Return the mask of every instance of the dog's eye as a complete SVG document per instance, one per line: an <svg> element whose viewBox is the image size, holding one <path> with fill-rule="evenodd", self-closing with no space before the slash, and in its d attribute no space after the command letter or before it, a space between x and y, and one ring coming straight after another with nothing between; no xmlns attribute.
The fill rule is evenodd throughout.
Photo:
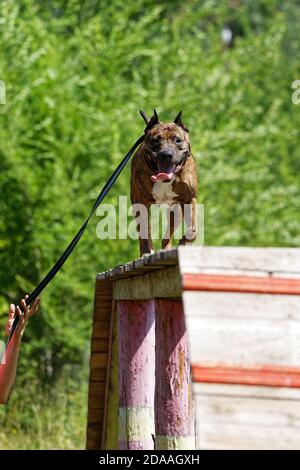
<svg viewBox="0 0 300 470"><path fill-rule="evenodd" d="M150 141L151 145L156 146L158 145L160 141L158 137L152 137Z"/></svg>
<svg viewBox="0 0 300 470"><path fill-rule="evenodd" d="M180 144L184 141L180 138L178 137L175 138L175 143L179 145Z"/></svg>

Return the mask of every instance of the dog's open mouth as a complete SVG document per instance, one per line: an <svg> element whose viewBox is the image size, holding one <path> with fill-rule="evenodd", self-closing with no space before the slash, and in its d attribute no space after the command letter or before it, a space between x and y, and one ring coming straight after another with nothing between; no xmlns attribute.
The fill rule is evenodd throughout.
<svg viewBox="0 0 300 470"><path fill-rule="evenodd" d="M154 182L158 181L162 181L167 182L172 180L173 176L181 170L181 165L171 164L161 164L161 163L157 165L158 169L157 174L155 174L151 176L151 180Z"/></svg>

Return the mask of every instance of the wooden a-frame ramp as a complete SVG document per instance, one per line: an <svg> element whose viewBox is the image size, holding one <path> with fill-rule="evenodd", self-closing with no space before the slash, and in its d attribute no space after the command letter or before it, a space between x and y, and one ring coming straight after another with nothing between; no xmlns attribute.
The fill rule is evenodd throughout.
<svg viewBox="0 0 300 470"><path fill-rule="evenodd" d="M181 247L168 251L160 251L97 275L96 282L91 353L87 433L87 449L300 449L300 250L281 248L253 248Z"/></svg>

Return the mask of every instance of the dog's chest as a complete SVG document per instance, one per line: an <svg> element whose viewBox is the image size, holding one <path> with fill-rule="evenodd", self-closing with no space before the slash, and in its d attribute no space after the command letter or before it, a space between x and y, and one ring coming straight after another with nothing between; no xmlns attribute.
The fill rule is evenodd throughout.
<svg viewBox="0 0 300 470"><path fill-rule="evenodd" d="M170 182L156 181L153 186L152 193L154 199L157 205L158 204L166 204L171 205L175 203L175 199L179 195L174 191L172 186L172 182Z"/></svg>

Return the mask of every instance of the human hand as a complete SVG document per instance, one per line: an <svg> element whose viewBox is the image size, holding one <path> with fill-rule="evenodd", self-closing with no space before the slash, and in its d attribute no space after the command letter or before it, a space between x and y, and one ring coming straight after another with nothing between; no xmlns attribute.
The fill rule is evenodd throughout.
<svg viewBox="0 0 300 470"><path fill-rule="evenodd" d="M21 308L19 306L15 307L12 303L9 308L8 319L6 327L6 332L9 336L13 323L16 313L19 317L19 321L15 330L14 335L20 340L22 337L26 326L30 317L35 314L38 309L40 302L40 298L36 299L34 303L31 308L27 306L25 301L28 297L28 294L21 300L20 304Z"/></svg>

